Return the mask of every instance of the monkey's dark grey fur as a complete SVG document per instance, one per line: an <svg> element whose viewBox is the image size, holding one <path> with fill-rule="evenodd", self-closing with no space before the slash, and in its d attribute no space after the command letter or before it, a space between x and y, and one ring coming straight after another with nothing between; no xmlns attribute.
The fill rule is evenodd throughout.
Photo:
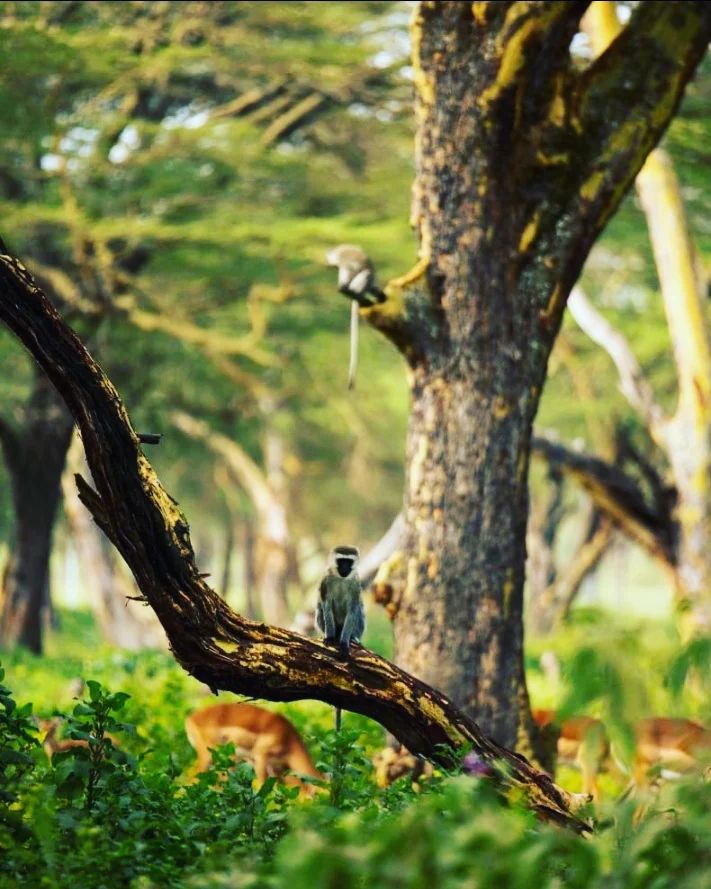
<svg viewBox="0 0 711 889"><path fill-rule="evenodd" d="M347 659L351 641L359 643L365 630L365 618L361 595L361 584L357 571L359 552L356 547L343 545L335 547L331 552L328 569L319 587L319 599L316 610L316 624L323 633L327 643L338 643L340 656Z"/></svg>

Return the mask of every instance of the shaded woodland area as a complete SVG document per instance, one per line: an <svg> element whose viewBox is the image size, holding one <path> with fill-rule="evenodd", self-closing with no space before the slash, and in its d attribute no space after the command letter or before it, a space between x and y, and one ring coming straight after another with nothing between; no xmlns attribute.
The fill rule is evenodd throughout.
<svg viewBox="0 0 711 889"><path fill-rule="evenodd" d="M2 13L0 193L4 211L0 263L0 574L0 803L0 879L130 886L227 879L242 885L489 885L701 885L708 876L710 723L709 390L711 383L708 241L711 10L704 2L647 2L7 3ZM368 628L345 660L317 637L312 615L328 552L338 542L359 546ZM263 727L245 742L237 721L216 727L212 766L197 775L187 715L227 690L289 718L306 758L289 760ZM383 300L361 308L358 382L347 390L350 302L323 258L338 243L359 244L374 265ZM402 841L416 830L423 847L406 851ZM335 732L332 707L349 711Z"/></svg>

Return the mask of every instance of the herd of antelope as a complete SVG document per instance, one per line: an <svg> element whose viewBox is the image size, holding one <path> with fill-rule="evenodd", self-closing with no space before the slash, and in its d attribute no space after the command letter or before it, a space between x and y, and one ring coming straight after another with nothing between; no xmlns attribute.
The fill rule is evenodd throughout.
<svg viewBox="0 0 711 889"><path fill-rule="evenodd" d="M197 755L192 776L210 767L213 749L228 743L234 743L236 761L247 761L254 767L256 784L260 786L270 776L288 786L298 787L302 796L312 796L327 777L318 771L304 742L294 726L282 715L248 703L232 702L205 707L190 714L185 721L186 735ZM671 777L702 768L711 761L711 731L697 722L681 718L656 717L642 720L634 727L634 756L629 776L631 786L644 787L653 771L663 777ZM558 721L554 710L533 710L533 718L540 727L551 727L557 735L557 762L575 766L582 774L583 792L597 802L600 797L598 778L602 771L624 772L602 722L591 717L576 716ZM389 747L376 755L373 762L377 784L383 788L407 773L415 781L432 774L432 765L413 756L404 747ZM78 746L86 746L86 741L59 737L61 721L53 719L40 722L44 749L50 759L54 753Z"/></svg>

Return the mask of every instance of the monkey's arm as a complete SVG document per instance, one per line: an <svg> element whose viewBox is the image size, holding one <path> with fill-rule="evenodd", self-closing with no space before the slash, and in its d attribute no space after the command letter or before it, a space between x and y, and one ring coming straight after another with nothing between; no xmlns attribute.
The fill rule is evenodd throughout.
<svg viewBox="0 0 711 889"><path fill-rule="evenodd" d="M353 300L362 308L371 308L375 303L368 297L366 293L359 293L353 290L348 285L339 286L339 292Z"/></svg>
<svg viewBox="0 0 711 889"><path fill-rule="evenodd" d="M317 623L319 627L324 633L324 638L326 642L335 642L337 636L335 618L333 608L332 598L329 594L328 585L325 578L321 583L319 591L320 600L317 609Z"/></svg>

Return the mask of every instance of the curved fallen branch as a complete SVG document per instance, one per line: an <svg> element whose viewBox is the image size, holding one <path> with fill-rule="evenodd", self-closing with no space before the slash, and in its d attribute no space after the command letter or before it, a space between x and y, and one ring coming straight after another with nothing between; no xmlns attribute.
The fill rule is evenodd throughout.
<svg viewBox="0 0 711 889"><path fill-rule="evenodd" d="M370 651L357 646L349 662L338 661L334 648L288 631L247 620L234 612L207 586L197 570L187 523L177 504L163 488L142 450L117 391L70 328L66 325L24 267L0 244L0 318L21 340L61 394L79 426L96 491L77 475L80 496L96 521L127 562L142 593L161 620L176 659L192 675L211 687L280 702L311 698L365 715L378 721L413 752L440 761L447 756L444 749L468 744L490 764L505 785L524 789L532 808L542 817L582 832L587 827L570 813L571 797L525 760L483 736L476 724L456 709L446 697Z"/></svg>

